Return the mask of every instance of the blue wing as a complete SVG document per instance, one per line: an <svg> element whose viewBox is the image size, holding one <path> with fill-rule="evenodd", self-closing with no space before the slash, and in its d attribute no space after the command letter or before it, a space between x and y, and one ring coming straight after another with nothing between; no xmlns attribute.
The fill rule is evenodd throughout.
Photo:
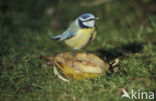
<svg viewBox="0 0 156 101"><path fill-rule="evenodd" d="M65 31L62 35L62 38L61 36L60 41L71 38L72 37L76 35L76 31L74 32Z"/></svg>
<svg viewBox="0 0 156 101"><path fill-rule="evenodd" d="M72 37L76 35L76 30L75 32L71 32L65 31L64 33L53 37L50 39L59 39L59 41L60 41L71 38Z"/></svg>
<svg viewBox="0 0 156 101"><path fill-rule="evenodd" d="M51 39L59 39L59 41L65 40L70 38L76 35L77 32L79 28L74 21L67 30L62 34L52 37Z"/></svg>

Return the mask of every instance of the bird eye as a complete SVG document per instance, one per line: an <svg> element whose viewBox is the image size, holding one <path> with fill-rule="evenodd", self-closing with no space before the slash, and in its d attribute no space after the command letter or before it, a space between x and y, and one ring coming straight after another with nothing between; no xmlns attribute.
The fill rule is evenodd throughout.
<svg viewBox="0 0 156 101"><path fill-rule="evenodd" d="M88 21L95 20L93 19L89 19Z"/></svg>

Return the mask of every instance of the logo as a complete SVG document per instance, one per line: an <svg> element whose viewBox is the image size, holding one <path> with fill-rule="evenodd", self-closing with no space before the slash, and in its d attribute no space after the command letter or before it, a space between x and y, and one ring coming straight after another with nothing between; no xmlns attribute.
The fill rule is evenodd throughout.
<svg viewBox="0 0 156 101"><path fill-rule="evenodd" d="M132 88L131 91L130 96L124 88L122 91L123 93L121 97L122 98L127 97L125 98L134 99L154 99L154 92L150 92L140 91L140 88L138 91L134 91Z"/></svg>

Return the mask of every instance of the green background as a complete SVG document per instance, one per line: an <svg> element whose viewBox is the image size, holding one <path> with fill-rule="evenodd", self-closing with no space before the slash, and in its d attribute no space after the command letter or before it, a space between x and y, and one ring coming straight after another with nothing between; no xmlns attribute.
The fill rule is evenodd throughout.
<svg viewBox="0 0 156 101"><path fill-rule="evenodd" d="M156 4L155 0L54 0L0 0L0 100L3 101L113 101L130 100L126 98L121 99L122 91L123 87L130 94L131 89L156 93ZM96 24L98 28L98 35L95 41L87 47L88 52L96 54L108 63L116 58L120 59L117 72L110 71L110 72L98 78L91 80L73 81L66 83L58 79L53 72L53 67L48 66L48 67L42 66L47 62L38 58L40 56L54 56L58 53L71 51L71 49L62 43L54 40L50 40L50 37L60 34L67 28L70 22L74 20L83 13L92 13L98 17L100 17Z"/></svg>

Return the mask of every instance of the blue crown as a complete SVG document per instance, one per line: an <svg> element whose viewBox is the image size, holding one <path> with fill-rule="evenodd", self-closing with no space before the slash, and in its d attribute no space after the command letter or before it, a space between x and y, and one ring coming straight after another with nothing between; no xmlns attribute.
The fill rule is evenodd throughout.
<svg viewBox="0 0 156 101"><path fill-rule="evenodd" d="M89 13L86 13L80 16L84 19L85 19L91 16L93 14Z"/></svg>

